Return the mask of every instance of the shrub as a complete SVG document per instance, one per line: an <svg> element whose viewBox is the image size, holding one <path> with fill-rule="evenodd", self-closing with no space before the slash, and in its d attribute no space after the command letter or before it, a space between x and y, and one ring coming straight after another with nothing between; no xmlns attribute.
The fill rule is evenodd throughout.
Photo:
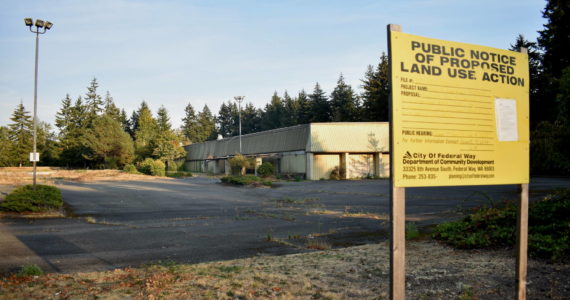
<svg viewBox="0 0 570 300"><path fill-rule="evenodd" d="M220 178L223 183L238 185L263 184L262 185L270 186L272 185L272 181L263 181L260 177L252 175L242 176L237 175L239 176L227 176Z"/></svg>
<svg viewBox="0 0 570 300"><path fill-rule="evenodd" d="M30 264L22 267L17 274L18 277L36 276L40 276L44 274L43 270L38 266L34 264Z"/></svg>
<svg viewBox="0 0 570 300"><path fill-rule="evenodd" d="M179 171L179 167L177 163L174 161L170 160L169 162L168 160L168 170L166 171L171 172L175 172Z"/></svg>
<svg viewBox="0 0 570 300"><path fill-rule="evenodd" d="M155 160L152 165L151 170L151 175L156 176L165 176L165 169L166 167L164 163L160 160Z"/></svg>
<svg viewBox="0 0 570 300"><path fill-rule="evenodd" d="M162 161L158 160L154 160L151 158L147 158L143 161L138 163L138 170L142 173L149 175L156 176L165 176L165 165Z"/></svg>
<svg viewBox="0 0 570 300"><path fill-rule="evenodd" d="M485 207L477 209L473 214L467 216L461 221L440 224L434 229L433 237L458 248L479 248L513 246L516 242L516 227L517 213L516 206L512 203L507 203L504 208ZM554 261L570 255L570 213L570 190L563 190L547 196L542 200L531 204L529 208L529 256L534 257L548 258Z"/></svg>
<svg viewBox="0 0 570 300"><path fill-rule="evenodd" d="M250 167L252 164L252 160L242 155L243 154L236 153L235 156L229 159L229 163L231 168L232 174L236 175L239 174L244 175L245 173L245 169Z"/></svg>
<svg viewBox="0 0 570 300"><path fill-rule="evenodd" d="M133 164L126 164L123 169L124 172L132 174L140 174L140 173L137 169Z"/></svg>
<svg viewBox="0 0 570 300"><path fill-rule="evenodd" d="M339 180L341 179L340 174L340 168L337 166L335 166L333 170L332 170L330 174L329 179L334 180Z"/></svg>
<svg viewBox="0 0 570 300"><path fill-rule="evenodd" d="M34 190L33 185L26 185L16 189L6 196L5 200L0 204L0 208L5 211L24 212L39 212L60 209L63 205L62 195L60 190L54 186L36 185L36 189Z"/></svg>
<svg viewBox="0 0 570 300"><path fill-rule="evenodd" d="M137 162L137 167L138 171L142 173L147 175L151 175L151 171L154 160L151 158L146 158L146 159L138 163Z"/></svg>
<svg viewBox="0 0 570 300"><path fill-rule="evenodd" d="M269 162L265 162L260 165L257 171L257 172L260 176L265 177L270 176L275 174L275 167Z"/></svg>

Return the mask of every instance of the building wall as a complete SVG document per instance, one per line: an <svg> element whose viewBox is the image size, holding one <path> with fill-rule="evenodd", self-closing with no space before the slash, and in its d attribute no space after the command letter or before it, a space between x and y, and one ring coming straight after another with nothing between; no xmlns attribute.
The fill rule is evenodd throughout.
<svg viewBox="0 0 570 300"><path fill-rule="evenodd" d="M374 159L373 154L349 154L348 159L348 170L349 178L360 178L370 176L374 176Z"/></svg>
<svg viewBox="0 0 570 300"><path fill-rule="evenodd" d="M328 179L332 170L336 167L346 167L348 178L358 178L372 175L384 177L389 176L389 135L388 122L352 122L350 123L313 123L266 131L242 136L242 154L251 157L255 157L259 160L272 162L279 173L306 174L307 179L318 180L322 178ZM239 152L239 137L231 137L220 140L194 144L185 147L188 152L185 165L190 171L199 172L224 173L227 160Z"/></svg>
<svg viewBox="0 0 570 300"><path fill-rule="evenodd" d="M340 154L314 154L314 160L313 167L312 178L308 178L313 180L328 179L330 178L331 171L336 167L340 165Z"/></svg>
<svg viewBox="0 0 570 300"><path fill-rule="evenodd" d="M289 153L284 153L280 160L280 168L281 173L297 173L302 174L306 173L306 156L304 152L293 152Z"/></svg>

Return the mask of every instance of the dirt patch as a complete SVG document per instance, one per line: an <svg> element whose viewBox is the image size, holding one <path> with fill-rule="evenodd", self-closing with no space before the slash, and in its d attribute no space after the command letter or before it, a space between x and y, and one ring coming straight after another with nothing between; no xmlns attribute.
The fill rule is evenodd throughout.
<svg viewBox="0 0 570 300"><path fill-rule="evenodd" d="M289 299L295 298L314 299L387 299L389 295L389 255L387 243L377 244L283 256L261 256L237 260L189 265L181 265L170 262L163 262L135 269L129 268L106 272L67 274L52 274L36 277L18 278L14 276L0 280L0 299L31 298L71 298L78 299L98 297L114 299L177 299L181 298L218 299L274 298ZM515 263L514 254L510 251L458 251L431 241L408 242L407 255L407 296L412 299L457 299L461 297L468 299L505 299L514 297L514 283ZM528 299L565 299L570 292L570 263L549 264L531 259L529 265Z"/></svg>
<svg viewBox="0 0 570 300"><path fill-rule="evenodd" d="M64 180L82 182L86 182L108 180L152 180L156 178L167 178L165 177L156 177L144 175L126 173L119 170L69 170L53 167L38 167L36 171L37 183L51 185L55 184L60 180ZM24 167L20 168L16 167L10 167L8 168L0 168L0 185L18 185L31 184L33 180L33 167Z"/></svg>

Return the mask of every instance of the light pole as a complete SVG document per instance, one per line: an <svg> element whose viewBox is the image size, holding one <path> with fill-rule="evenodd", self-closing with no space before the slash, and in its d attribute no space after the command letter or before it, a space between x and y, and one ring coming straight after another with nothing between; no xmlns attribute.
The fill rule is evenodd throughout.
<svg viewBox="0 0 570 300"><path fill-rule="evenodd" d="M51 22L38 19L37 18L34 25L32 18L25 18L25 25L28 26L31 32L36 34L35 61L35 68L34 91L34 105L33 128L33 152L32 156L33 168L33 187L35 191L36 185L36 163L40 157L36 156L37 146L37 89L38 67L39 35L44 33L52 28L53 24ZM35 25L36 29L35 32L31 27Z"/></svg>
<svg viewBox="0 0 570 300"><path fill-rule="evenodd" d="M235 96L234 98L238 103L238 107L239 107L238 111L239 119L239 148L240 154L244 154L242 152L242 142L241 131L242 133L241 124L241 103L245 97L246 96Z"/></svg>

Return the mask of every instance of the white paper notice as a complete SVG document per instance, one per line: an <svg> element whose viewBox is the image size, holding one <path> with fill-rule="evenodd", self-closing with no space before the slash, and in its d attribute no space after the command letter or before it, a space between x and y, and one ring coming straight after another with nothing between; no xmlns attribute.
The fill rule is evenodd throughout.
<svg viewBox="0 0 570 300"><path fill-rule="evenodd" d="M512 99L504 99L496 98L495 101L496 127L497 135L499 141L503 141L507 142L512 141L518 141L518 130L517 117L516 100Z"/></svg>

